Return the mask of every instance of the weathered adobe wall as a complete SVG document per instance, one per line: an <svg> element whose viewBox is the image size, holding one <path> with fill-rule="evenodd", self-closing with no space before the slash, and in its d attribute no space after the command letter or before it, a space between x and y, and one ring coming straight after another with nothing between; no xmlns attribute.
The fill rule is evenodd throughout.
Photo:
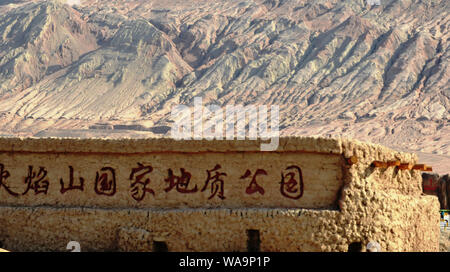
<svg viewBox="0 0 450 272"><path fill-rule="evenodd" d="M350 243L361 242L364 247L369 241L377 241L384 251L438 251L439 231L439 203L436 197L423 195L420 170L401 170L395 167L384 169L370 167L373 161L399 160L403 163L417 163L417 157L413 154L397 152L378 145L366 144L350 139L309 138L282 138L277 152L259 152L260 141L176 141L169 139L122 140L32 139L0 139L0 240L5 248L12 250L49 250L64 251L68 242L74 240L80 242L82 250L152 250L154 241L164 241L170 251L247 251L247 230L259 230L261 251L346 251ZM357 164L349 164L345 159L355 155L358 159Z"/></svg>

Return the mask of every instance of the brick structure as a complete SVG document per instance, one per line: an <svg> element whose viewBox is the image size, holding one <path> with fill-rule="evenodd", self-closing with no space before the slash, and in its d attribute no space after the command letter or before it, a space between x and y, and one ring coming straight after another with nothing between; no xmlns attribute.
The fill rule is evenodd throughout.
<svg viewBox="0 0 450 272"><path fill-rule="evenodd" d="M0 241L6 249L14 251L65 251L68 241L79 241L82 251L289 251L343 251L375 241L379 243L383 251L438 251L439 231L439 203L436 197L423 195L421 171L399 166L417 164L417 155L397 152L382 146L338 138L291 137L281 138L278 150L271 152L259 151L260 141L177 141L170 139L125 139L121 140L0 138Z"/></svg>

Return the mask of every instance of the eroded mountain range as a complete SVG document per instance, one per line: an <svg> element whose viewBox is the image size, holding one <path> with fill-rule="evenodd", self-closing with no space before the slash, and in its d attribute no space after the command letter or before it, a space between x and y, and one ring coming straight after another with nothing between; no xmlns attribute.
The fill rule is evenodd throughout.
<svg viewBox="0 0 450 272"><path fill-rule="evenodd" d="M167 135L170 124L170 111L173 105L192 103L194 97L201 96L205 104L230 105L279 105L281 135L342 135L383 144L397 149L418 152L441 173L450 172L450 125L450 74L449 47L450 1L381 0L378 6L365 1L254 0L208 1L204 0L126 1L86 0L65 2L57 1L24 1L0 0L0 134L28 136L127 137L146 137L150 135Z"/></svg>

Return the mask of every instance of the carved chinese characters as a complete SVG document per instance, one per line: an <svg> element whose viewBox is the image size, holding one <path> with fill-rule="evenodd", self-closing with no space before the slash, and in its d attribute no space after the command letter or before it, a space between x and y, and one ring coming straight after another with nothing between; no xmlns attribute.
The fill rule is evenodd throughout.
<svg viewBox="0 0 450 272"><path fill-rule="evenodd" d="M208 200L216 197L222 200L226 199L225 190L227 174L220 164L216 164L213 168L205 170L206 174L206 178L200 191L196 184L191 185L192 174L184 168L180 168L179 175L175 174L171 167L167 171L168 175L164 180L166 186L163 191L167 193L173 190L182 194L192 194L206 191L209 195ZM130 185L130 196L137 201L142 201L145 197L147 193L154 196L156 192L150 187L152 179L151 175L154 169L151 165L145 165L141 163L137 163L137 167L132 168L129 175ZM285 197L293 199L299 199L303 194L303 181L302 172L299 166L293 165L281 171L280 192ZM48 170L44 167L40 166L36 168L29 164L27 175L24 180L26 188L22 195L24 195L31 191L35 194L47 194L50 184L50 182L47 176ZM113 167L105 166L95 173L94 190L97 195L114 196L117 191L116 171ZM257 176L268 176L266 169L257 168L253 174L251 170L247 169L240 179L245 180L250 179L249 185L244 188L246 194L256 194L265 195L265 190L263 186L257 182ZM80 176L75 180L74 167L69 164L68 169L69 169L68 182L64 182L64 178L59 178L60 192L62 194L72 190L84 191L85 182L85 178ZM12 191L6 181L10 176L10 174L3 164L0 164L0 188L4 188L9 194L18 197L19 193Z"/></svg>
<svg viewBox="0 0 450 272"><path fill-rule="evenodd" d="M222 167L218 164L211 170L206 170L207 172L207 178L203 187L201 190L202 192L206 190L210 182L211 193L208 199L209 199L213 198L217 193L217 196L221 199L225 199L224 192L224 182L223 178L220 177L222 176L226 176L227 174L223 172L217 171Z"/></svg>
<svg viewBox="0 0 450 272"><path fill-rule="evenodd" d="M0 189L3 188L11 195L14 196L18 196L19 194L15 192L14 193L6 183L6 181L10 176L9 172L6 170L3 164L0 164Z"/></svg>
<svg viewBox="0 0 450 272"><path fill-rule="evenodd" d="M79 190L83 191L84 189L84 178L80 177L79 178L79 184L77 185L74 184L74 170L72 166L69 166L69 183L67 187L66 187L62 178L60 179L60 183L61 187L60 191L62 194L70 190Z"/></svg>
<svg viewBox="0 0 450 272"><path fill-rule="evenodd" d="M293 199L298 199L303 196L303 191L304 187L302 173L301 168L295 165L293 165L286 168L281 174L280 191L283 196Z"/></svg>
<svg viewBox="0 0 450 272"><path fill-rule="evenodd" d="M265 191L264 188L257 184L256 177L258 175L267 175L267 172L263 169L257 169L254 175L253 175L250 183L246 189L246 193L248 194L252 194L258 192L262 195L264 195ZM251 171L247 169L245 173L241 178L241 179L245 179L250 176L251 176Z"/></svg>
<svg viewBox="0 0 450 272"><path fill-rule="evenodd" d="M197 208L222 207L226 208L249 207L294 207L323 208L334 207L342 184L341 156L297 153L222 153L206 152L197 154L169 153L127 154L61 154L16 154L0 153L0 205L34 206L49 205L57 207L154 208L177 208L192 207Z"/></svg>
<svg viewBox="0 0 450 272"><path fill-rule="evenodd" d="M28 176L26 177L24 182L28 185L24 193L22 194L24 195L31 189L33 190L35 194L37 194L42 193L47 194L48 189L49 185L49 181L45 178L47 178L47 170L45 170L45 167L39 167L39 171L34 171L32 166L28 166Z"/></svg>
<svg viewBox="0 0 450 272"><path fill-rule="evenodd" d="M116 192L116 184L115 169L111 167L103 167L100 172L96 172L95 185L95 192L100 195L113 196Z"/></svg>
<svg viewBox="0 0 450 272"><path fill-rule="evenodd" d="M140 201L144 199L146 193L150 193L150 194L154 195L155 193L152 189L147 186L149 186L151 181L149 177L148 176L153 170L153 169L150 165L144 166L143 164L139 163L138 162L138 167L132 169L130 176L130 180L132 181L131 186L131 190L132 196L136 201Z"/></svg>
<svg viewBox="0 0 450 272"><path fill-rule="evenodd" d="M192 175L183 168L180 168L180 176L175 176L172 169L168 169L168 177L164 181L168 183L168 187L164 189L165 192L169 192L175 187L177 192L186 194L198 192L198 189L196 184L193 188L189 189L189 185Z"/></svg>

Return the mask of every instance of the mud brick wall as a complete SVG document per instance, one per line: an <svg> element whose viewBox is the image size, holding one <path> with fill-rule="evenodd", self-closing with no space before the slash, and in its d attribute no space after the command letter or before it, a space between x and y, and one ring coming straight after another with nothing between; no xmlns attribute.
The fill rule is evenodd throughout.
<svg viewBox="0 0 450 272"><path fill-rule="evenodd" d="M68 241L79 241L83 251L150 251L155 249L155 244L163 243L169 251L248 251L249 230L258 235L259 249L263 251L346 251L351 243L360 243L363 247L370 241L377 241L384 251L437 251L439 236L439 203L436 197L423 195L421 173L417 170L401 170L396 167L376 168L371 166L373 161L399 160L403 163L417 163L417 157L413 154L396 152L381 146L340 138L291 137L281 138L278 150L271 152L260 152L260 141L177 141L169 139L108 140L0 138L0 242L9 250L30 251L65 251ZM353 156L358 160L352 164L346 159Z"/></svg>

